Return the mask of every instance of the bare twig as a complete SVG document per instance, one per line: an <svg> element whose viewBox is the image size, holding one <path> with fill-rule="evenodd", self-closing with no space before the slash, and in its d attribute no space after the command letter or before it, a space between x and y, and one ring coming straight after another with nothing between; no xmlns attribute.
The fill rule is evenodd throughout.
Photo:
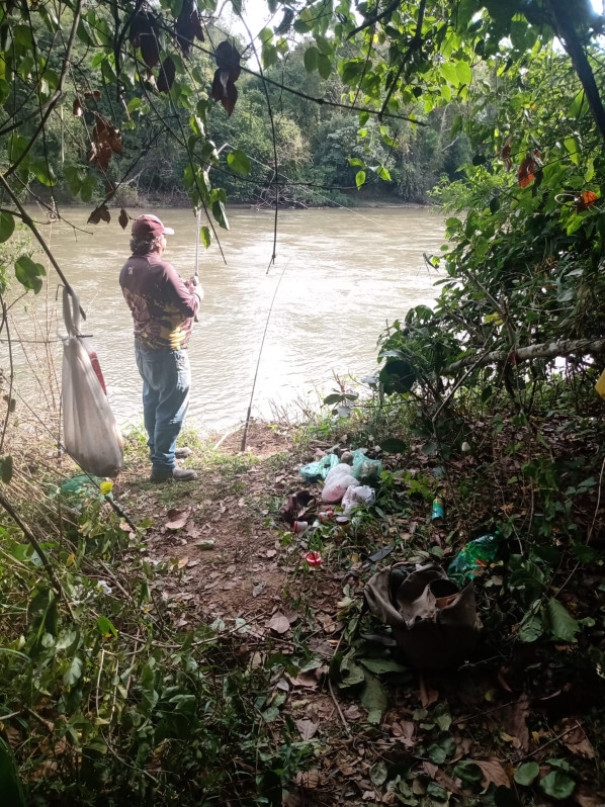
<svg viewBox="0 0 605 807"><path fill-rule="evenodd" d="M337 700L334 693L332 682L328 680L329 691L343 725L344 729L348 736L351 732L349 726Z"/></svg>

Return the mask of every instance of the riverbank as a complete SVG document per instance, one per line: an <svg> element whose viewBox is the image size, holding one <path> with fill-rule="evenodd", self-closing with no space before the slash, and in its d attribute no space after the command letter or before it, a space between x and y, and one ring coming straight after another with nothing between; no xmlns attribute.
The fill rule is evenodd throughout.
<svg viewBox="0 0 605 807"><path fill-rule="evenodd" d="M48 804L102 782L110 805L114 794L128 792L133 803L141 783L153 790L155 804L198 804L202 796L224 803L315 805L562 803L603 804L601 681L599 671L603 650L603 512L596 494L598 467L593 471L598 424L567 414L532 420L531 426L466 416L473 447L442 455L400 426L399 408L356 410L350 419L315 419L297 430L284 424L252 422L245 453L241 453L241 434L233 434L216 450L186 434L194 454L185 464L198 470L197 483L156 486L147 481L148 462L143 441L133 435L127 442L124 469L111 489L112 507L94 487L44 500L47 514L59 504L63 527L22 503L22 513L37 535L46 523L46 545L63 592L50 622L48 594L34 566L32 618L45 627L31 645L31 629L17 618L4 642L37 665L46 659L39 697L20 687L20 661L0 656L5 711L4 734L17 758L33 804ZM390 639L389 631L364 610L364 592L373 574L398 562L447 565L470 540L498 528L503 542L498 558L477 571L473 585L482 628L479 641L460 667L437 671L413 669ZM304 481L299 469L324 455L362 447L383 465L375 506L344 522L328 520L308 535L293 530L292 518L312 523L321 508L321 483ZM5 577L3 598L16 606L21 595L11 584L11 574L28 586L32 556L22 552ZM39 447L20 452L16 494L36 485L22 476ZM574 460L561 477L539 477L553 455ZM388 437L405 440L393 455L380 448ZM444 516L430 518L436 491L443 499ZM69 601L81 635L70 639L73 621L65 609ZM308 552L320 552L322 565L308 565ZM13 523L8 534L20 545L24 537ZM14 543L8 543L2 558L16 558ZM71 471L64 459L55 483ZM49 466L43 484L53 493ZM585 482L569 477L576 467ZM87 763L78 775L78 756Z"/></svg>
<svg viewBox="0 0 605 807"><path fill-rule="evenodd" d="M278 203L278 210L315 209L349 207L353 209L408 208L412 209L437 208L438 206L428 200L424 202L403 200L392 193L378 193L355 189L347 192L339 192L338 198L320 197L311 202L291 201L282 198ZM192 204L188 195L183 191L143 193L127 185L119 189L108 204L109 209L129 208L142 209L192 209ZM62 206L80 208L92 211L101 200L85 204L74 204L73 199L66 189L54 188L52 198L45 187L41 187L35 196L51 208ZM275 209L274 199L260 199L255 202L239 200L231 196L226 206L227 210L258 210Z"/></svg>

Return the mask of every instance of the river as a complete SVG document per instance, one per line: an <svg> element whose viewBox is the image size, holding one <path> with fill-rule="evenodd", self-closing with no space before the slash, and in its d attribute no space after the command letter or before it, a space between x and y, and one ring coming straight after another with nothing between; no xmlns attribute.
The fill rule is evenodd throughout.
<svg viewBox="0 0 605 807"><path fill-rule="evenodd" d="M199 275L206 295L190 346L193 383L187 423L204 434L224 431L245 419L260 355L252 415L266 418L287 411L294 420L305 404L317 409L321 395L334 390L333 372L343 379L361 378L376 371L377 339L387 322L404 316L410 307L434 300L437 272L428 270L422 253L438 254L444 239L444 219L426 208L398 207L394 208L293 210L279 212L276 260L267 273L272 253L274 213L268 211L230 210L230 231L218 230L226 264L215 242L207 251L199 245ZM129 253L129 229L121 230L114 210L110 224L86 225L88 210L62 209L64 220L41 227L61 268L79 295L87 317L83 330L93 336L115 413L121 425L141 423L141 385L134 359L131 320L118 283L119 270ZM20 337L35 336L35 342L13 345L18 393L28 399L56 401L58 374L53 370L50 391L36 389L53 359L60 369L61 344L56 335L64 332L56 295L58 277L50 267L46 289L34 300L31 293L13 308ZM180 209L157 209L152 211L175 230L165 256L185 278L194 274L196 222L192 212ZM1 342L2 368L7 368L6 341ZM52 342L49 350L39 344L44 332ZM47 264L41 252L33 258ZM128 210L133 219L142 211Z"/></svg>

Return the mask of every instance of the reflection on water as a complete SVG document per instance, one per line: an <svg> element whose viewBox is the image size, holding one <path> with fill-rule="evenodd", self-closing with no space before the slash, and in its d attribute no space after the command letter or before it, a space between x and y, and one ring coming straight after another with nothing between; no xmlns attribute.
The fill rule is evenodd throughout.
<svg viewBox="0 0 605 807"><path fill-rule="evenodd" d="M331 209L280 212L276 263L267 271L273 248L274 213L242 210L230 212L231 231L219 233L227 263L223 262L215 243L208 252L200 247L199 270L206 297L190 346L193 383L188 423L204 431L218 431L241 422L246 416L263 334L267 326L254 398L253 415L271 415L271 404L290 408L295 401L330 390L332 375L362 377L376 370L376 340L388 321L403 317L410 307L433 300L435 273L429 273L422 253L437 253L443 241L443 217L420 207L359 210ZM93 333L112 405L121 424L141 422L140 381L134 359L131 320L118 283L119 270L129 254L129 231L121 230L115 212L110 224L85 225L88 211L73 209L62 213L79 231L61 222L42 229L60 266L77 292L87 314L86 333ZM48 288L35 299L27 295L27 308L35 313L36 325L23 312L23 301L15 306L19 336L37 341L63 333L59 303L55 299L57 276L50 267ZM187 210L153 210L177 233L169 239L166 257L185 278L194 274L196 218ZM29 344L29 365L20 347L13 349L20 393L50 404L57 394L59 380L54 374L41 393L35 376L48 376L49 357L44 346ZM60 371L61 344L55 341L50 349ZM6 342L1 342L1 368L7 368ZM279 286L267 325L269 310L278 282ZM129 210L132 218L142 211Z"/></svg>

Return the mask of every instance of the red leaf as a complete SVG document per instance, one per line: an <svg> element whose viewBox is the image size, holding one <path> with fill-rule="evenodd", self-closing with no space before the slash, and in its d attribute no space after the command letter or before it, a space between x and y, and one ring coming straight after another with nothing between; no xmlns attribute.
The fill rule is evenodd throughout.
<svg viewBox="0 0 605 807"><path fill-rule="evenodd" d="M534 179L535 173L538 167L539 167L533 154L527 153L517 172L518 181L521 188L524 188L530 184Z"/></svg>
<svg viewBox="0 0 605 807"><path fill-rule="evenodd" d="M157 82L157 87L158 91L168 94L174 82L176 71L175 65L171 57L167 56L161 65Z"/></svg>
<svg viewBox="0 0 605 807"><path fill-rule="evenodd" d="M597 197L595 193L591 191L584 191L576 200L576 210L580 212L584 211L595 204L597 200Z"/></svg>

